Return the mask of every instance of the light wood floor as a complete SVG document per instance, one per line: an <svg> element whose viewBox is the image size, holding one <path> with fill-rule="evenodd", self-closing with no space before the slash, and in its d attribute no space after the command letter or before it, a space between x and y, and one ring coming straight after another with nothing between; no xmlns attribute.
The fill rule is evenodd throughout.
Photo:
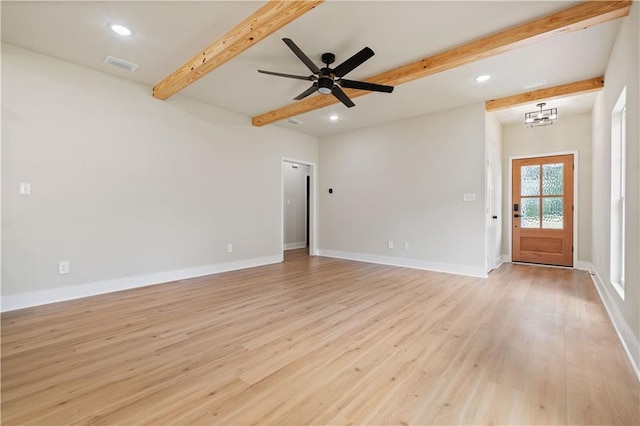
<svg viewBox="0 0 640 426"><path fill-rule="evenodd" d="M523 424L640 424L640 388L586 272L508 264L481 279L324 258L310 258L300 251L288 252L286 263L149 287L2 314L2 424L66 425L71 424L131 425L218 424Z"/></svg>

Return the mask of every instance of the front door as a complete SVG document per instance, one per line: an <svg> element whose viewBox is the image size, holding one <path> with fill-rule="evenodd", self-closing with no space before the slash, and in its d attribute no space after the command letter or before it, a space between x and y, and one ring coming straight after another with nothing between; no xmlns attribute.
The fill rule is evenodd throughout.
<svg viewBox="0 0 640 426"><path fill-rule="evenodd" d="M565 266L573 266L573 155L564 155L513 160L512 169L512 261Z"/></svg>

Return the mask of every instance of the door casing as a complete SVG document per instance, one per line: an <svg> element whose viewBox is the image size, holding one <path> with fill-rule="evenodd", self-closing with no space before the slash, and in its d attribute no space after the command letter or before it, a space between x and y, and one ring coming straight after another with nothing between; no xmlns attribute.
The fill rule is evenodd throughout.
<svg viewBox="0 0 640 426"><path fill-rule="evenodd" d="M281 250L284 251L284 163L294 163L309 166L310 190L308 195L309 199L308 208L308 212L309 220L308 225L309 229L308 250L310 256L317 256L317 168L316 164L308 161L285 157L281 157L280 166L281 164L281 180L280 184L281 192L281 199L280 206L281 210L280 225L280 242Z"/></svg>

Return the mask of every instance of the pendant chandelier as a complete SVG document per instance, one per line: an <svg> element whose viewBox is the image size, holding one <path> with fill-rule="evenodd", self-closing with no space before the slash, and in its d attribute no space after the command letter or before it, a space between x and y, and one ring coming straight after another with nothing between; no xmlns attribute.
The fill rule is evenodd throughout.
<svg viewBox="0 0 640 426"><path fill-rule="evenodd" d="M536 105L540 110L532 112L525 113L525 124L529 127L537 127L549 125L553 124L558 117L557 112L557 108L543 109L546 105L546 103L540 103Z"/></svg>

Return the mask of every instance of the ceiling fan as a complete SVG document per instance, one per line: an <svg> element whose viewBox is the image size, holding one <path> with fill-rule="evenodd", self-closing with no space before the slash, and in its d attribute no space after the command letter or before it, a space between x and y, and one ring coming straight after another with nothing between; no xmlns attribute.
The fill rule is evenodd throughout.
<svg viewBox="0 0 640 426"><path fill-rule="evenodd" d="M258 72L271 75L289 78L311 81L313 82L312 86L293 99L296 100L301 100L317 91L322 94L332 94L346 106L350 107L356 106L341 88L346 88L391 93L395 87L390 86L346 79L342 78L374 55L373 49L366 47L339 65L334 68L329 67L335 60L335 55L332 53L323 53L321 58L326 67L318 68L311 60L291 39L283 38L284 42L293 52L309 69L313 74L309 76L303 76L260 70Z"/></svg>

